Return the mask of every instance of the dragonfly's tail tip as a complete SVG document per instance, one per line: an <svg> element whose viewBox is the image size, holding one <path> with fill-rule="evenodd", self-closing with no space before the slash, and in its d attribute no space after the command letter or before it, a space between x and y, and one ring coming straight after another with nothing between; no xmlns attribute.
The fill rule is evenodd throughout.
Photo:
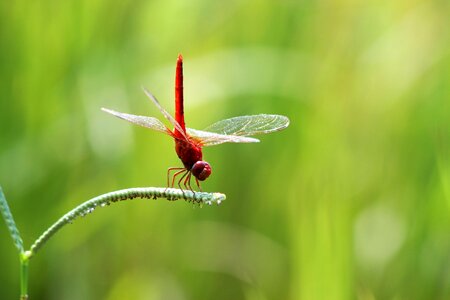
<svg viewBox="0 0 450 300"><path fill-rule="evenodd" d="M178 55L178 61L181 62L182 62L183 58L182 54L180 52Z"/></svg>

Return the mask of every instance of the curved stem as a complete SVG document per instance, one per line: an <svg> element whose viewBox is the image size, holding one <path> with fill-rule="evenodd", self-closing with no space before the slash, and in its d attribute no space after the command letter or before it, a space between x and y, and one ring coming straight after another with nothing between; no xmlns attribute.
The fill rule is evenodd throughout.
<svg viewBox="0 0 450 300"><path fill-rule="evenodd" d="M34 243L28 251L24 251L22 239L17 228L10 210L0 186L0 212L4 219L9 230L10 234L19 253L20 261L20 282L21 300L28 300L28 266L30 258L58 231L65 225L71 223L77 218L93 212L98 207L108 206L119 201L130 200L137 198L145 198L150 199L165 198L172 201L181 199L201 205L206 204L211 205L213 202L219 204L226 199L226 195L219 193L212 193L185 191L179 189L150 187L146 188L131 188L108 193L96 197L83 203L67 213L58 220L43 233Z"/></svg>
<svg viewBox="0 0 450 300"><path fill-rule="evenodd" d="M165 198L168 200L174 201L180 199L199 204L210 204L215 203L219 204L226 199L226 195L219 193L212 193L185 191L179 189L167 188L145 187L147 188L131 188L108 193L96 197L83 203L64 215L43 233L33 244L28 252L28 258L30 258L58 231L66 224L71 224L76 218L84 216L92 212L98 207L108 206L119 201L130 200L137 198L145 198L150 199Z"/></svg>

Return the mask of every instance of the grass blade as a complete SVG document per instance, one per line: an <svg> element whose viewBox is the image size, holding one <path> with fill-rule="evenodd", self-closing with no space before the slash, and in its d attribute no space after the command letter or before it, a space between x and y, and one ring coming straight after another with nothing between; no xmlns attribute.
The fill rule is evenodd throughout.
<svg viewBox="0 0 450 300"><path fill-rule="evenodd" d="M24 251L23 246L23 242L10 210L4 194L1 187L0 188L0 211L4 219L6 224L14 243L15 246L18 250L20 254Z"/></svg>

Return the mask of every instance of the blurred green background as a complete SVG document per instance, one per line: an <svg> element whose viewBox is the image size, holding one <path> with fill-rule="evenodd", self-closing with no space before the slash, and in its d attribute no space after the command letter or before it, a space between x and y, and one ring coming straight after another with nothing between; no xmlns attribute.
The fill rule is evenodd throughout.
<svg viewBox="0 0 450 300"><path fill-rule="evenodd" d="M162 117L141 91L141 84L151 90L169 111L173 111L175 61L179 52L184 55L185 76L186 122L189 127L201 129L218 120L242 114L273 113L288 115L292 123L287 130L262 137L261 144L224 145L205 149L204 158L212 164L213 174L203 185L204 190L227 193L224 205L200 208L184 202L138 200L100 209L60 231L30 263L30 299L450 299L450 6L448 1L203 1L80 1L0 1L0 181L27 246L48 226L74 206L97 195L122 188L142 186L165 186L167 167L180 165L169 137L120 121L100 111L100 106L131 113ZM19 299L18 257L4 224L0 225L0 299Z"/></svg>

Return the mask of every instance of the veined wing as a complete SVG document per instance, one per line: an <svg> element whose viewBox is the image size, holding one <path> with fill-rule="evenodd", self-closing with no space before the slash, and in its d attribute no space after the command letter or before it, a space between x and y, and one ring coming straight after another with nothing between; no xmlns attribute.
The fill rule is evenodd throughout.
<svg viewBox="0 0 450 300"><path fill-rule="evenodd" d="M259 140L254 138L247 137L234 135L226 135L210 132L198 130L187 128L187 132L191 138L198 142L202 146L210 146L225 143L250 143L259 142Z"/></svg>
<svg viewBox="0 0 450 300"><path fill-rule="evenodd" d="M159 131L169 135L174 136L173 135L172 131L165 126L162 122L155 118L146 116L141 116L124 113L118 112L110 109L104 108L100 108L104 111L119 118L140 126L152 129L156 131Z"/></svg>
<svg viewBox="0 0 450 300"><path fill-rule="evenodd" d="M249 136L259 134L264 134L272 132L281 130L285 128L289 125L289 120L286 116L278 115L258 114L260 115L241 116L223 120L215 123L205 128L205 131L215 132L221 134L228 135Z"/></svg>
<svg viewBox="0 0 450 300"><path fill-rule="evenodd" d="M214 145L228 142L241 143L255 142L259 140L247 137L250 136L260 134L265 134L284 129L289 125L289 119L284 116L278 115L258 114L260 115L241 116L223 120L215 123L204 129L206 130L201 132L194 130L193 134L190 133L191 129L187 132L192 136L198 138L204 146Z"/></svg>
<svg viewBox="0 0 450 300"><path fill-rule="evenodd" d="M177 121L164 109L154 95L149 92L145 87L142 87L142 88L144 92L151 101L157 106L160 111L169 122L174 126L176 130L180 132L187 142L189 139L184 131Z"/></svg>

